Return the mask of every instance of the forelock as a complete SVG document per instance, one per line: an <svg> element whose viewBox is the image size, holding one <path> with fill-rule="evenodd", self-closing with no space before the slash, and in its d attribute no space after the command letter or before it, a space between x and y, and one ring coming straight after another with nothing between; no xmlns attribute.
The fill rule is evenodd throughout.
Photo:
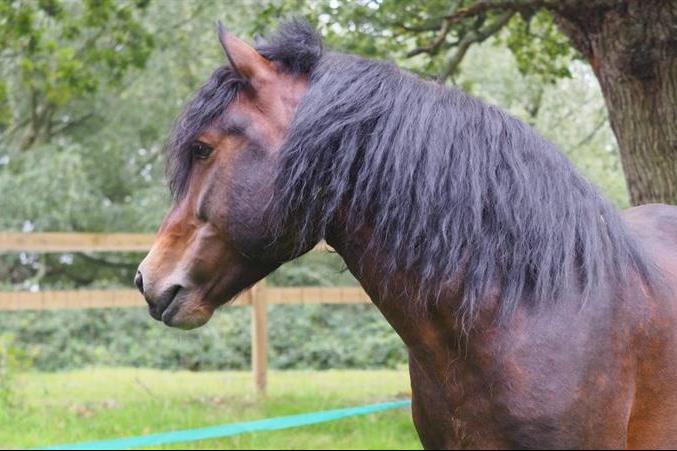
<svg viewBox="0 0 677 451"><path fill-rule="evenodd" d="M296 18L292 18L281 23L275 32L258 42L256 48L259 53L269 60L279 62L284 70L294 74L310 74L318 65L323 53L323 47L321 37L317 32L307 21Z"/></svg>

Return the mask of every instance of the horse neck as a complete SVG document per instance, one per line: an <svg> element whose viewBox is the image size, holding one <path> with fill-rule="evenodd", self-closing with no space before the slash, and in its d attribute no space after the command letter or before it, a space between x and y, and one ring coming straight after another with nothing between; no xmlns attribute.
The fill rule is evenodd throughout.
<svg viewBox="0 0 677 451"><path fill-rule="evenodd" d="M342 223L340 227L331 227L325 239L344 260L349 270L357 278L376 306L407 345L411 362L427 375L444 374L453 366L460 373L480 379L496 359L500 359L512 347L511 343L544 336L567 337L574 343L605 334L618 312L614 313L608 302L591 303L583 314L576 302L562 302L552 307L531 313L526 307L520 307L510 319L503 323L497 321L500 302L499 291L495 290L490 297L481 300L479 312L470 330L465 329L459 319L459 308L464 295L460 286L445 290L438 299L415 299L415 278L404 274L391 280L386 291L382 292L384 258L369 249L369 231L346 230ZM442 390L449 381L440 380L434 382Z"/></svg>
<svg viewBox="0 0 677 451"><path fill-rule="evenodd" d="M446 289L441 295L439 300L418 298L416 277L412 274L396 274L385 281L383 269L385 258L369 248L370 234L368 230L346 230L344 222L339 220L334 222L327 232L326 240L344 260L348 268L368 294L376 306L410 348L437 346L434 342L445 343L456 343L463 335L462 328L457 319L457 309L462 299L462 292L459 287Z"/></svg>

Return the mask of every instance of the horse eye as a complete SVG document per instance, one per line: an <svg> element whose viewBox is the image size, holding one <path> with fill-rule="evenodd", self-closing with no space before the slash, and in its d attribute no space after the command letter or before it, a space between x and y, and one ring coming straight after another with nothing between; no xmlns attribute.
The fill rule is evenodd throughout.
<svg viewBox="0 0 677 451"><path fill-rule="evenodd" d="M202 143L197 143L192 146L192 153L195 158L203 160L208 158L211 154L213 150L212 148Z"/></svg>

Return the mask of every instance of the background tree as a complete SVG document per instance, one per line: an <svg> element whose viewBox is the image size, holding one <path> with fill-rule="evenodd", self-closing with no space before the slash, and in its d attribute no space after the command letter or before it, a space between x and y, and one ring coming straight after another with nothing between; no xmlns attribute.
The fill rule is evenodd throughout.
<svg viewBox="0 0 677 451"><path fill-rule="evenodd" d="M677 203L677 0L438 0L415 2L400 0L360 1L336 0L309 2L291 0L270 5L262 14L262 24L269 17L301 9L314 16L329 36L343 36L347 30L351 34L340 40L346 48L366 54L408 57L410 67L444 81L458 76L460 64L472 46L495 37L512 50L523 73L539 74L546 82L569 75L569 63L572 58L583 58L590 64L600 84L608 109L610 122L616 136L632 203L637 204L652 202Z"/></svg>
<svg viewBox="0 0 677 451"><path fill-rule="evenodd" d="M153 41L152 36L144 27L138 18L148 5L148 0L120 1L85 1L76 3L62 0L25 0L18 2L0 2L0 52L2 80L0 84L0 136L6 141L18 137L19 147L26 150L41 142L48 142L57 135L88 119L92 114L71 115L73 103L86 101L99 91L119 83L130 68L142 68L151 52Z"/></svg>

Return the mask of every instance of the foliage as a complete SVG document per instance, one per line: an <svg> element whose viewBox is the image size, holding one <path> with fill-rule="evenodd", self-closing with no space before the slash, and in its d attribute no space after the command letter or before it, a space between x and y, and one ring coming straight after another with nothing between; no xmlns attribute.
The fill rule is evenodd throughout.
<svg viewBox="0 0 677 451"><path fill-rule="evenodd" d="M269 390L265 397L256 397L250 373L196 373L117 368L113 369L92 369L61 374L25 374L20 380L25 400L25 413L9 422L0 422L0 442L5 447L22 449L43 448L47 445L124 437L247 421L353 406L409 397L409 382L407 371L383 371L273 372L269 373ZM165 446L161 449L421 449L407 408L301 428Z"/></svg>
<svg viewBox="0 0 677 451"><path fill-rule="evenodd" d="M11 87L12 125L14 130L26 128L19 147L26 149L43 140L48 140L77 120L70 117L68 106L75 102L85 101L99 91L118 85L130 68L143 68L153 46L153 38L140 20L140 15L148 5L148 0L106 1L85 0L81 2L61 0L18 0L0 2L0 56L3 60L2 73Z"/></svg>
<svg viewBox="0 0 677 451"><path fill-rule="evenodd" d="M540 11L530 17L518 16L507 25L505 32L500 34L496 41L497 45L505 45L513 53L517 66L522 74L539 76L548 83L554 83L559 79L571 77L570 67L572 60L581 58L567 40L558 30L551 15L545 11Z"/></svg>
<svg viewBox="0 0 677 451"><path fill-rule="evenodd" d="M330 45L346 51L379 58L397 59L404 67L431 77L441 76L446 79L450 75L458 74L460 65L469 47L481 43L495 35L500 37L496 42L510 49L514 55L521 71L526 74L537 74L544 80L550 82L569 75L568 66L571 60L578 57L566 38L557 29L550 14L544 11L525 10L520 14L514 14L504 23L501 12L490 11L465 21L455 21L449 28L445 27L445 18L476 4L477 0L435 0L423 2L414 2L405 0L362 1L342 0L279 0L270 2L262 9L252 27L253 33L262 33L284 15L303 15L319 26Z"/></svg>
<svg viewBox="0 0 677 451"><path fill-rule="evenodd" d="M35 369L51 371L94 366L128 366L170 369L211 370L237 370L249 368L251 356L249 309L225 307L204 329L184 333L169 329L151 320L146 312L140 309L61 312L28 312L4 314L0 319L0 330L14 334L18 343L35 350ZM281 369L376 368L394 368L407 362L404 344L374 308L366 306L272 306L270 310L269 331L271 367Z"/></svg>

